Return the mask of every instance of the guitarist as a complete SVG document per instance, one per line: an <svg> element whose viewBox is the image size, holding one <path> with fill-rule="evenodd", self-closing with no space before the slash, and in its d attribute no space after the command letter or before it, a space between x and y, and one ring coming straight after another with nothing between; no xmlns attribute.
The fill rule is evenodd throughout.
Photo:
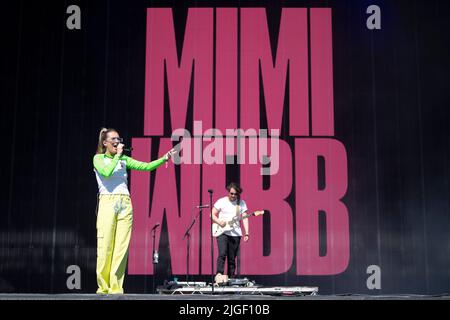
<svg viewBox="0 0 450 320"><path fill-rule="evenodd" d="M217 200L214 205L212 211L212 221L222 227L225 227L227 221L231 220L234 216L244 214L248 209L245 201L240 199L242 188L236 183L232 182L227 187L228 195ZM217 266L216 279L224 274L224 269L225 261L227 258L228 277L232 278L234 275L236 267L236 258L240 243L242 231L238 222L231 231L226 231L217 237L217 241L219 254L217 260ZM246 217L242 222L244 230L244 241L247 242L249 238L249 227L248 220Z"/></svg>

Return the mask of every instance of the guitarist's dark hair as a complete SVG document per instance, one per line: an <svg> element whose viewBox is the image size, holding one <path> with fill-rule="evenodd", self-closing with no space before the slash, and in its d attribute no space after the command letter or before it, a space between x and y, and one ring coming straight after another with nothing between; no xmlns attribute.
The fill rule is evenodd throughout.
<svg viewBox="0 0 450 320"><path fill-rule="evenodd" d="M238 183L234 182L232 182L228 184L226 188L229 192L232 188L235 189L238 194L237 195L238 200L240 201L240 196L243 191L243 190Z"/></svg>

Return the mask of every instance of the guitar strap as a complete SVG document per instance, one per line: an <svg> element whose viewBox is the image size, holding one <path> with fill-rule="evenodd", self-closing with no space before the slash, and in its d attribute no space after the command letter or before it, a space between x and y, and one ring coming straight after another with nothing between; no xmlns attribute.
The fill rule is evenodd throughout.
<svg viewBox="0 0 450 320"><path fill-rule="evenodd" d="M240 209L240 200L238 200L236 207L236 215L237 221L239 221Z"/></svg>
<svg viewBox="0 0 450 320"><path fill-rule="evenodd" d="M237 202L236 211L236 216L238 217L240 213L240 199L238 203Z"/></svg>

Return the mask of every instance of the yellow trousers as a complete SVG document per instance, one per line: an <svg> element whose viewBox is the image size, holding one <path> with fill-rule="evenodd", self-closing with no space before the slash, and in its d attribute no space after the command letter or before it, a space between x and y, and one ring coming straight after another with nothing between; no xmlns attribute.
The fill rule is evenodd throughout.
<svg viewBox="0 0 450 320"><path fill-rule="evenodd" d="M123 294L123 284L127 261L132 228L133 214L131 200L128 195L100 195L97 219L97 263L96 270L98 287L97 294Z"/></svg>

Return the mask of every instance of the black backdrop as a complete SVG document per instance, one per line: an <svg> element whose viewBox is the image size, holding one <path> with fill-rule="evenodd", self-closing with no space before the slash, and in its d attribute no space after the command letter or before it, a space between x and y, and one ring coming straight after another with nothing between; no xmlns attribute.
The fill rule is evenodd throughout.
<svg viewBox="0 0 450 320"><path fill-rule="evenodd" d="M95 212L97 187L92 170L92 159L100 126L117 127L126 141L142 136L145 75L146 7L173 7L178 44L188 8L197 6L266 7L272 40L282 7L332 7L335 137L345 145L348 158L348 190L343 201L348 206L350 225L350 262L344 273L330 276L297 276L292 272L275 276L252 276L258 283L284 285L315 285L323 294L356 293L403 293L436 294L447 292L450 282L449 191L449 59L450 55L448 1L266 1L94 1L10 1L3 7L0 27L2 31L1 70L1 128L3 159L1 168L0 292L66 292L67 266L78 265L82 271L82 288L74 292L95 292ZM125 280L125 291L132 293L152 292L152 276L129 276ZM372 3L381 7L382 29L374 31L366 29L367 8ZM68 30L66 8L72 4L79 5L82 13L81 30ZM381 290L369 290L366 285L368 265L379 265L382 271ZM155 279L160 283L173 275L162 272ZM162 248L166 237L162 229Z"/></svg>

